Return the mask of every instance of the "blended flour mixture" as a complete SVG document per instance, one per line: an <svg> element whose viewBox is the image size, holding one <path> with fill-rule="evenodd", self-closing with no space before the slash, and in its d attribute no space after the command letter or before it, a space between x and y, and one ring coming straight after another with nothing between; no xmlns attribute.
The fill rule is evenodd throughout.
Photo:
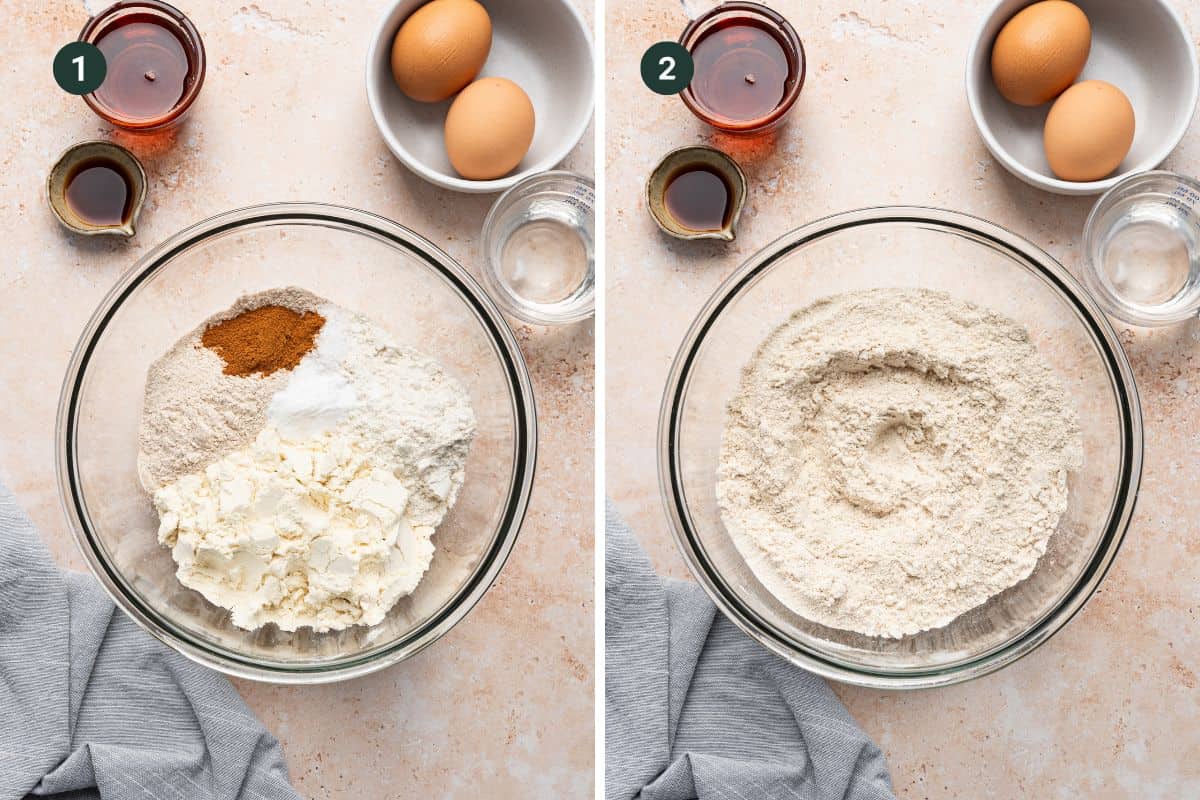
<svg viewBox="0 0 1200 800"><path fill-rule="evenodd" d="M1076 412L1022 326L1002 315L930 290L883 289L837 295L801 310L766 339L747 366L727 414L716 490L725 525L753 572L778 599L801 616L825 626L893 639L942 626L1030 575L1067 507L1067 475L1082 464L1082 440Z"/></svg>
<svg viewBox="0 0 1200 800"><path fill-rule="evenodd" d="M433 533L457 498L476 422L465 390L434 361L395 344L371 321L302 290L287 288L246 296L187 335L150 368L139 440L139 476L160 514L159 542L171 548L180 581L231 612L234 625L251 630L272 622L288 632L307 625L318 632L379 623L398 600L414 590L434 558Z"/></svg>

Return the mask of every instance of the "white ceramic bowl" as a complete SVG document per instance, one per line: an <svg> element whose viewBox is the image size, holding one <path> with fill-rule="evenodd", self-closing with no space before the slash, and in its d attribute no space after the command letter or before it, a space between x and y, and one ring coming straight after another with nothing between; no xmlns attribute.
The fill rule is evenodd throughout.
<svg viewBox="0 0 1200 800"><path fill-rule="evenodd" d="M388 7L375 30L367 58L367 95L374 118L391 152L412 171L433 184L459 192L488 193L504 191L526 176L553 168L566 157L586 132L593 112L593 45L587 25L571 0L481 0L492 20L493 45L480 76L506 77L521 86L533 102L536 118L535 136L529 151L514 171L501 179L481 181L463 179L454 171L444 147L444 123L451 100L431 104L412 101L399 90L391 74L390 59L392 43L402 23L428 0L399 0Z"/></svg>
<svg viewBox="0 0 1200 800"><path fill-rule="evenodd" d="M1085 12L1092 27L1092 47L1080 80L1099 79L1114 84L1128 96L1135 110L1136 130L1131 150L1113 174L1102 180L1071 183L1054 177L1043 150L1043 127L1051 103L1031 109L1010 103L997 92L991 76L990 62L993 40L1006 22L1034 0L999 0L993 3L977 30L967 58L966 87L971 113L989 151L1006 169L1030 185L1059 194L1086 195L1102 193L1130 173L1156 168L1180 142L1192 119L1200 89L1200 69L1191 37L1182 19L1166 0L1071 0Z"/></svg>

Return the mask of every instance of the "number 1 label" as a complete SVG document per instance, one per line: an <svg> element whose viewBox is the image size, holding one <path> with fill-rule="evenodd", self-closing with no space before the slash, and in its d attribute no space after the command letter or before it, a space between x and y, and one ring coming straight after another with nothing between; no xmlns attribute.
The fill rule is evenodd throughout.
<svg viewBox="0 0 1200 800"><path fill-rule="evenodd" d="M107 65L104 55L95 45L78 41L67 44L58 51L53 61L53 74L56 82L62 90L74 95L84 95L96 91L102 84L107 72Z"/></svg>

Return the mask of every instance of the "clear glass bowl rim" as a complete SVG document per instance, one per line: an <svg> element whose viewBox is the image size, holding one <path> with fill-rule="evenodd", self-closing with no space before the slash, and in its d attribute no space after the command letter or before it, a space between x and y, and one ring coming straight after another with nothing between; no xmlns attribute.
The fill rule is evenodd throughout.
<svg viewBox="0 0 1200 800"><path fill-rule="evenodd" d="M55 464L61 505L78 547L94 575L119 607L143 629L188 658L234 677L285 684L312 684L333 682L366 675L408 658L434 643L467 615L496 580L514 545L528 506L536 466L537 444L536 409L530 376L514 335L490 298L464 268L428 240L396 222L358 209L314 202L287 202L256 205L228 211L193 224L154 247L118 279L87 323L72 354L62 386L56 422ZM178 255L216 235L265 223L284 224L291 222L351 228L417 258L452 284L488 332L507 376L514 413L514 477L496 538L465 585L431 618L398 641L373 652L313 666L268 663L208 644L187 632L141 601L106 555L91 528L77 478L74 433L77 422L79 396L91 354L115 313L132 293Z"/></svg>
<svg viewBox="0 0 1200 800"><path fill-rule="evenodd" d="M722 613L749 636L788 661L828 679L875 689L922 689L959 683L997 671L1039 647L1077 614L1098 587L1116 555L1132 517L1140 483L1143 454L1142 416L1133 373L1120 341L1101 309L1077 280L1049 254L1022 237L998 225L961 212L918 206L879 206L848 211L824 217L787 233L758 251L721 284L694 320L675 356L664 391L658 427L658 470L661 495L676 543L691 572ZM811 242L848 229L867 227L883 223L932 228L966 237L997 250L1044 279L1087 323L1093 340L1106 363L1114 389L1122 430L1120 474L1110 517L1093 557L1060 604L1018 637L971 660L945 667L922 670L866 670L840 661L792 639L742 602L710 561L690 517L679 476L682 471L677 431L695 357L713 323L740 291L773 266L777 260Z"/></svg>

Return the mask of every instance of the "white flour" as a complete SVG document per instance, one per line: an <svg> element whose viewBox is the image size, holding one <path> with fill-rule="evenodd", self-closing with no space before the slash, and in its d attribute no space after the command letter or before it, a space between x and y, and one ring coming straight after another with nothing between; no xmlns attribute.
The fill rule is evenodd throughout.
<svg viewBox="0 0 1200 800"><path fill-rule="evenodd" d="M318 632L380 622L397 600L413 591L432 562L434 531L456 500L476 422L465 391L432 360L394 345L372 322L306 293L265 293L238 304L250 308L287 299L294 310L317 310L326 320L311 351L265 395L256 387L253 407L259 431L239 446L192 453L180 463L202 462L199 469L178 477L167 474L153 492L160 519L159 541L171 547L180 581L231 612L234 624L250 630L271 622L288 631L307 625ZM175 349L157 366L150 382L169 374L204 386L222 384L208 372L222 366ZM212 440L197 434L195 422L235 415L238 408L192 410L192 423L173 433L175 443L206 443ZM196 397L180 386L146 396ZM162 408L147 407L146 419L162 419ZM268 379L223 377L225 382L272 381ZM228 426L244 432L246 423Z"/></svg>
<svg viewBox="0 0 1200 800"><path fill-rule="evenodd" d="M724 522L755 575L782 602L802 617L830 627L895 638L942 626L1030 575L1067 507L1067 473L1082 464L1082 441L1076 414L1059 383L1018 322L932 291L891 289L841 294L799 311L766 339L747 367L728 409L716 490Z"/></svg>

